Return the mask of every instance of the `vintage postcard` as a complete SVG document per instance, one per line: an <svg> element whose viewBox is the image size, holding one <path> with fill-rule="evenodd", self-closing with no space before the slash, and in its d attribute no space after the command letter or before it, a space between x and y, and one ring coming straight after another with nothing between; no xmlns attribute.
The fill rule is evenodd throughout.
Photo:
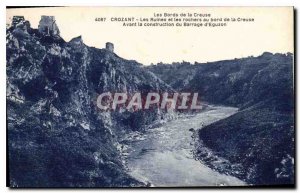
<svg viewBox="0 0 300 193"><path fill-rule="evenodd" d="M27 188L40 187L53 188L154 187L217 187L221 186L240 187L295 187L294 61L294 7L6 7L6 54L7 147L7 186L14 188Z"/></svg>

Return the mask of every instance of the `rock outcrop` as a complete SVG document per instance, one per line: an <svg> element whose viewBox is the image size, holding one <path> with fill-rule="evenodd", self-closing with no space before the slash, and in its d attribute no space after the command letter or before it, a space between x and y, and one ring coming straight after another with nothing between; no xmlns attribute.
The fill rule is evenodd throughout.
<svg viewBox="0 0 300 193"><path fill-rule="evenodd" d="M110 51L86 46L81 37L75 38L69 42L65 42L59 35L58 27L54 22L54 17L43 16L40 22L39 29L25 29L22 25L26 21L22 18L14 20L14 24L7 30L7 95L7 106L9 161L9 182L11 187L108 187L141 186L145 185L128 175L126 171L118 149L119 139L126 132L143 129L145 125L162 116L156 112L101 112L95 104L98 94L108 90L112 92L125 91L129 93L137 91L166 91L172 89L150 72L143 68L136 62L123 59Z"/></svg>
<svg viewBox="0 0 300 193"><path fill-rule="evenodd" d="M16 25L25 21L25 20L24 16L13 16L12 20L12 24L11 25L15 27Z"/></svg>

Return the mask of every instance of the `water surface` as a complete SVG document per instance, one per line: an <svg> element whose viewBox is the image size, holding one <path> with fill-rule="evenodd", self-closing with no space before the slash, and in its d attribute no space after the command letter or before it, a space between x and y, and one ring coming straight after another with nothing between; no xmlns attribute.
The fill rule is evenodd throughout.
<svg viewBox="0 0 300 193"><path fill-rule="evenodd" d="M129 169L129 173L134 177L139 180L150 183L154 186L164 187L165 186L207 186L232 185L230 186L244 185L244 182L234 177L219 173L211 169L193 158L192 150L194 150L192 134L191 128L198 129L204 126L225 118L237 112L237 108L219 106L207 111L198 114L192 117L186 117L168 122L157 128L148 130L144 135L137 140L131 143L130 151L127 157L127 165Z"/></svg>

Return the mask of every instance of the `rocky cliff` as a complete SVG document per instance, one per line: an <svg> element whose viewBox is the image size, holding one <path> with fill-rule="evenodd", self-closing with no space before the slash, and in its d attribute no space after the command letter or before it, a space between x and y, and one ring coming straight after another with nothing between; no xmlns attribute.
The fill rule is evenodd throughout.
<svg viewBox="0 0 300 193"><path fill-rule="evenodd" d="M81 37L75 38L68 42L64 41L59 35L56 23L52 28L48 28L48 20L43 17L38 29L32 29L29 22L24 19L14 19L14 23L8 28L6 38L7 44L7 105L9 169L10 187L107 187L140 186L144 185L128 175L124 168L118 147L120 135L130 130L140 130L148 123L161 118L161 114L157 111L145 112L103 112L96 108L96 97L103 91L117 92L154 91L172 90L152 73L141 67L140 63L123 59L114 53L106 49L99 49L85 45Z"/></svg>
<svg viewBox="0 0 300 193"><path fill-rule="evenodd" d="M186 91L198 92L202 99L211 103L225 105L235 106L240 108L238 113L230 117L203 128L199 132L199 142L200 146L197 147L196 157L220 172L227 173L238 177L251 184L259 185L282 184L294 184L294 170L295 144L294 137L295 133L294 122L294 95L293 72L293 55L289 53L287 54L274 54L265 52L261 56L206 63L198 63L192 64L185 62L181 63L152 65L147 68L176 89ZM219 162L219 157L226 158L229 164ZM211 149L214 155L204 150L203 145Z"/></svg>

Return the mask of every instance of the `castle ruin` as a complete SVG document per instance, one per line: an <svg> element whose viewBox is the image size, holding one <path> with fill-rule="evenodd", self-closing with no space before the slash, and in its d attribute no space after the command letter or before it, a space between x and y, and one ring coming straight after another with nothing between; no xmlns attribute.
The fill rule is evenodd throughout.
<svg viewBox="0 0 300 193"><path fill-rule="evenodd" d="M48 36L53 35L59 35L59 33L60 33L54 16L41 16L41 19L38 26L38 31L43 34Z"/></svg>
<svg viewBox="0 0 300 193"><path fill-rule="evenodd" d="M114 52L114 44L110 42L107 42L106 45L106 50L111 51L109 52Z"/></svg>

